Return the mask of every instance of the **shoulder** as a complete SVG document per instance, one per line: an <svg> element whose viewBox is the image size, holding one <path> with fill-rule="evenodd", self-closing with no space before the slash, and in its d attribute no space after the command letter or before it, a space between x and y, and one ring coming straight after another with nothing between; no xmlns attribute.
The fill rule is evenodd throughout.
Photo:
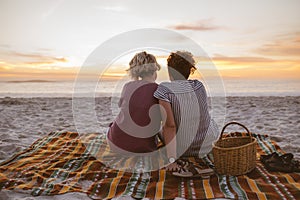
<svg viewBox="0 0 300 200"><path fill-rule="evenodd" d="M158 85L157 83L151 82L142 82L138 87L144 90L150 91L154 91L153 92L157 89Z"/></svg>
<svg viewBox="0 0 300 200"><path fill-rule="evenodd" d="M170 83L166 82L163 82L159 84L155 92L154 93L154 97L161 100L165 101L170 102L169 97L169 95L168 95L170 92L169 88L166 86Z"/></svg>
<svg viewBox="0 0 300 200"><path fill-rule="evenodd" d="M204 89L204 85L198 80L179 80L175 81L169 82L164 82L160 84L158 88L161 90L166 91L173 93L186 93L195 91L200 89Z"/></svg>
<svg viewBox="0 0 300 200"><path fill-rule="evenodd" d="M154 82L152 83L146 83L146 86L150 87L154 87L157 88L158 86L158 84Z"/></svg>
<svg viewBox="0 0 300 200"><path fill-rule="evenodd" d="M123 88L127 88L132 86L135 85L135 81L130 81L126 83L125 83L123 87Z"/></svg>
<svg viewBox="0 0 300 200"><path fill-rule="evenodd" d="M169 92L170 92L170 89L169 89L171 85L171 83L169 82L162 82L158 85L157 90L157 91L166 92L164 93Z"/></svg>
<svg viewBox="0 0 300 200"><path fill-rule="evenodd" d="M194 80L188 80L189 82L195 90L200 88L204 88L204 86L202 82L196 79Z"/></svg>
<svg viewBox="0 0 300 200"><path fill-rule="evenodd" d="M133 88L138 87L144 86L147 87L157 87L158 85L158 84L154 82L150 82L139 80L135 80L133 81L128 82L123 86L126 87L135 87Z"/></svg>

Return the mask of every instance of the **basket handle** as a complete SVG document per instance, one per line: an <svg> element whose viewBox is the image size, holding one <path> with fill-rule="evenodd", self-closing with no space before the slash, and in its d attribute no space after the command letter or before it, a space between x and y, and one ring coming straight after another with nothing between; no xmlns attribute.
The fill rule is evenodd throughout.
<svg viewBox="0 0 300 200"><path fill-rule="evenodd" d="M252 134L248 129L247 127L240 123L236 122L230 122L226 124L223 128L221 132L221 134L219 140L221 140L224 132L227 126L234 124L238 125L242 127L246 130L249 135L250 141L252 141Z"/></svg>

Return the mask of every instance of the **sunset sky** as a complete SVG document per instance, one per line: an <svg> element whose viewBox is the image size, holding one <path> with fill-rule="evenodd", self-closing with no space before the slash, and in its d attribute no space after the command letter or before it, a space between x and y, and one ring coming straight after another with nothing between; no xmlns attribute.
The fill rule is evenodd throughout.
<svg viewBox="0 0 300 200"><path fill-rule="evenodd" d="M199 0L170 1L108 0L93 1L65 0L28 0L24 1L12 0L0 0L0 81L5 80L55 79L72 80L89 55L101 44L114 36L125 32L143 28L157 28L175 31L193 40L203 48L223 77L260 78L277 78L300 79L300 0L266 0L262 1L256 0L243 1L237 0L220 1L212 0L203 1ZM130 58L128 57L117 60L108 75L115 76L123 75ZM158 57L160 62L164 64L167 55L162 52ZM171 43L175 44L180 41L173 40Z"/></svg>

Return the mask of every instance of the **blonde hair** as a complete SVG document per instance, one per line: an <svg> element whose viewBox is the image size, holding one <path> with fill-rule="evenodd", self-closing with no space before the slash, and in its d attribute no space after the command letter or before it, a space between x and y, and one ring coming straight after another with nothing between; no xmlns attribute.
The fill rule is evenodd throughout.
<svg viewBox="0 0 300 200"><path fill-rule="evenodd" d="M155 71L160 70L161 67L160 66L157 62L155 57L151 54L149 54L144 51L143 52L137 53L132 59L129 64L130 68L128 69L127 70L132 79L137 79L140 77L142 78L149 75L152 75Z"/></svg>

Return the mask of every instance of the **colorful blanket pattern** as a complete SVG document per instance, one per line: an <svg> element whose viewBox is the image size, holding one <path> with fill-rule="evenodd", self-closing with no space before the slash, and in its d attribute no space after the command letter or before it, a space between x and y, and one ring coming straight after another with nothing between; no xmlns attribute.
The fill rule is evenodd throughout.
<svg viewBox="0 0 300 200"><path fill-rule="evenodd" d="M101 153L103 154L107 153L107 147L105 135L95 133L86 135L85 138L81 138L77 133L71 132L52 132L47 136L38 140L34 143L26 150L18 153L8 160L0 164L0 190L21 190L30 192L33 196L44 195L55 195L70 192L79 192L86 193L91 199L109 199L120 196L130 196L134 198L165 199L172 199L176 197L181 197L187 199L212 199L217 198L240 199L300 199L300 173L292 173L268 172L258 160L256 169L246 175L236 177L232 176L213 175L209 179L191 178L181 178L173 176L163 169L144 173L134 173L113 169L106 166L92 155L91 157L91 152ZM253 134L257 139L258 143L257 150L257 156L264 154L268 154L275 151L281 154L283 153L279 146L266 135ZM190 158L188 159L196 164L202 165L204 161L196 158ZM120 165L124 165L129 160L120 160ZM240 135L245 133L233 133L230 135ZM210 162L209 157L204 160Z"/></svg>

